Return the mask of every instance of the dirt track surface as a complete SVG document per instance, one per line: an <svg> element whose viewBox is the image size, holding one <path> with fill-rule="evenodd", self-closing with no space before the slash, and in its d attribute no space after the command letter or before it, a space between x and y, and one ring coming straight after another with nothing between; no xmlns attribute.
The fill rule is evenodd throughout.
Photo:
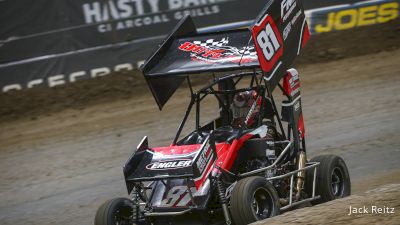
<svg viewBox="0 0 400 225"><path fill-rule="evenodd" d="M188 100L188 90L179 90L161 114L158 109L148 90L142 90L143 94L133 98L98 103L80 108L62 110L51 115L37 116L33 119L25 116L15 120L1 121L0 128L0 224L62 224L81 225L92 224L96 209L105 200L119 196L127 196L122 174L122 166L136 145L144 135L148 135L152 146L169 144L181 118ZM307 135L307 146L311 157L318 154L337 154L343 157L348 164L355 194L388 183L400 183L400 90L400 49L322 63L305 65L299 68L302 81L302 97ZM212 113L204 113L207 120L212 118ZM217 109L206 106L206 110L212 111Z"/></svg>
<svg viewBox="0 0 400 225"><path fill-rule="evenodd" d="M308 208L301 209L284 214L261 222L254 223L251 225L267 225L272 224L276 225L293 224L300 224L315 225L328 224L335 225L350 224L354 225L377 224L398 225L400 220L400 212L398 211L400 207L400 184L390 184L369 191L361 194L353 195L347 198L334 201L313 207L312 210ZM350 206L353 208L362 208L361 212L366 214L356 214L350 213ZM392 213L392 208L394 209Z"/></svg>

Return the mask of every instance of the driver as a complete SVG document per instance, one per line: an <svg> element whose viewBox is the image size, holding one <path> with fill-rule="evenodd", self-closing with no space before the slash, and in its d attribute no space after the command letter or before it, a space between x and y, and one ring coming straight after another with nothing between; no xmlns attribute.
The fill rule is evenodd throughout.
<svg viewBox="0 0 400 225"><path fill-rule="evenodd" d="M233 103L231 104L231 108L233 115L233 119L232 126L235 128L239 128L245 126L248 128L253 128L256 124L257 116L260 110L261 98L258 98L258 95L256 91L252 90L253 91L245 91L236 93L233 99Z"/></svg>

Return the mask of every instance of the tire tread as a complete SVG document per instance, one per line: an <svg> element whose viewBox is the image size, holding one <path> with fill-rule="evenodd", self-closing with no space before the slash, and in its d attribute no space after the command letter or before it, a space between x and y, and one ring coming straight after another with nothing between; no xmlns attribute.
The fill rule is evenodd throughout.
<svg viewBox="0 0 400 225"><path fill-rule="evenodd" d="M257 221L254 217L253 211L250 209L249 211L249 202L253 199L249 192L254 185L265 186L271 193L275 203L273 215L272 216L279 214L279 208L280 208L278 199L277 194L275 190L271 184L267 182L265 178L253 176L255 177L251 177L245 178L239 181L238 182L232 192L231 199L230 210L232 219L235 225L243 225Z"/></svg>

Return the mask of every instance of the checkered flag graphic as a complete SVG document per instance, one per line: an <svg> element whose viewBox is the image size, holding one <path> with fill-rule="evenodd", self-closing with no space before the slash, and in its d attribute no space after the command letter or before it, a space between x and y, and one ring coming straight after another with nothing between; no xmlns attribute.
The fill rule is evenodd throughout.
<svg viewBox="0 0 400 225"><path fill-rule="evenodd" d="M225 55L240 56L255 57L257 56L257 52L256 52L254 47L249 47L249 46L239 49L235 47L229 46L229 39L227 38L222 38L222 40L218 41L214 39L209 39L204 42L200 41L193 41L194 44L211 49L221 49L226 51Z"/></svg>
<svg viewBox="0 0 400 225"><path fill-rule="evenodd" d="M245 48L241 50L239 50L239 52L242 56L242 54L248 56L257 56L257 52L256 52L254 47L249 47Z"/></svg>
<svg viewBox="0 0 400 225"><path fill-rule="evenodd" d="M215 41L215 39L208 39L206 42L196 41L193 42L194 44L199 45L203 47L211 47L209 48L216 47L222 47L228 44L229 42L228 38L223 38L223 39L219 41Z"/></svg>

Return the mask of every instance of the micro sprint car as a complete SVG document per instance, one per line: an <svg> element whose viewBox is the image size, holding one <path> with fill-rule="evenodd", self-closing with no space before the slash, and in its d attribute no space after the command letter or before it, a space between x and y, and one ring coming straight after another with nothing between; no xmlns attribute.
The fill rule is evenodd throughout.
<svg viewBox="0 0 400 225"><path fill-rule="evenodd" d="M137 224L230 224L243 225L278 215L283 212L297 208L324 202L350 195L351 186L348 169L342 158L332 155L323 155L307 160L304 123L301 101L299 73L290 67L296 57L304 47L310 36L301 1L284 1L270 0L250 29L238 29L225 31L199 33L189 16L184 17L171 33L141 68L160 111L183 82L187 81L191 97L187 110L171 145L164 147L152 147L148 138L144 137L123 168L129 198L118 198L107 201L97 210L94 225ZM209 110L204 111L201 107L208 98L214 99L217 115L215 119L207 123L203 122ZM198 90L191 84L194 76L211 77L212 81ZM194 128L188 135L181 137L192 111L194 111ZM274 97L273 90L278 90L279 95Z"/></svg>

